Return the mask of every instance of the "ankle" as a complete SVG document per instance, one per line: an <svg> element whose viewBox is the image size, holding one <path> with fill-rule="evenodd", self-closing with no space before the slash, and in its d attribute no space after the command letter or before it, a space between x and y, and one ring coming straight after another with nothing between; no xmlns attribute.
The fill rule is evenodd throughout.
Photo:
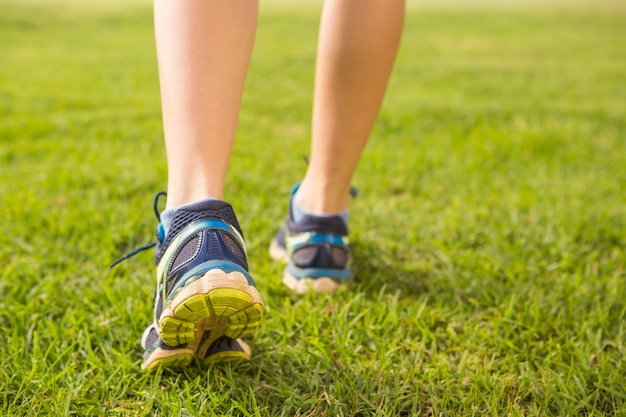
<svg viewBox="0 0 626 417"><path fill-rule="evenodd" d="M219 199L211 198L203 198L198 200L175 206L166 208L165 210L160 213L160 221L162 225L165 235L168 233L176 214L178 210L184 209L191 208L207 203L211 201L220 201Z"/></svg>
<svg viewBox="0 0 626 417"><path fill-rule="evenodd" d="M308 184L305 179L300 185L292 198L292 203L307 214L320 216L327 215L332 215L348 211L349 190L332 184Z"/></svg>
<svg viewBox="0 0 626 417"><path fill-rule="evenodd" d="M221 179L206 178L200 175L194 175L190 174L182 179L172 176L168 180L166 209L170 209L189 204L206 199L224 200L224 185Z"/></svg>
<svg viewBox="0 0 626 417"><path fill-rule="evenodd" d="M295 223L299 223L307 217L313 216L314 217L332 217L337 216L341 218L346 225L348 223L349 213L348 209L333 213L326 213L322 214L308 211L308 210L302 207L296 202L292 201L290 205L290 214L291 218Z"/></svg>

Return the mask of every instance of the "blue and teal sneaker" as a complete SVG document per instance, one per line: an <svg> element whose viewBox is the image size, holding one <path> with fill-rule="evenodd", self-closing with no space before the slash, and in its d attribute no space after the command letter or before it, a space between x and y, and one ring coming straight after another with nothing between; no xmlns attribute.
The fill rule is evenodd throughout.
<svg viewBox="0 0 626 417"><path fill-rule="evenodd" d="M300 294L312 290L317 293L326 293L333 292L347 283L353 274L351 269L352 257L349 242L347 225L340 216L317 216L307 215L297 223L292 220L290 207L288 216L270 245L269 251L271 258L287 263L283 277L283 282L290 288Z"/></svg>
<svg viewBox="0 0 626 417"><path fill-rule="evenodd" d="M157 285L154 302L154 321L145 331L141 342L145 350L142 369L151 369L161 366L167 368L181 368L190 365L194 360L200 364L246 359L250 358L250 349L240 338L250 336L258 326L264 312L263 301L248 270L246 251L243 236L232 207L224 201L212 200L188 205L176 211L169 231L166 237L160 223L157 232L158 241L156 245Z"/></svg>

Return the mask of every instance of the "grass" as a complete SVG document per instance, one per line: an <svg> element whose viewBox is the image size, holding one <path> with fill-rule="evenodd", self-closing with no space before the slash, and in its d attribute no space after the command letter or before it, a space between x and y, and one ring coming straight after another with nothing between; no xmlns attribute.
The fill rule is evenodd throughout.
<svg viewBox="0 0 626 417"><path fill-rule="evenodd" d="M294 296L281 285L281 267L270 260L265 249L286 209L288 189L305 171L301 156L307 152L317 13L314 9L264 7L242 111L240 128L227 189L246 233L253 272L268 308L265 322L252 341L252 362L176 373L141 373L139 337L150 319L154 274L150 254L139 255L109 273L108 262L152 239L155 222L150 208L153 193L165 187L166 173L150 6L139 2L90 5L2 0L0 19L0 218L0 416L38 415L435 416L455 415L626 416L625 314L626 242L626 100L625 9L618 2L558 3L553 7L417 6L410 11L397 65L379 121L354 180L362 194L352 204L351 230L359 271L354 289L332 296Z"/></svg>

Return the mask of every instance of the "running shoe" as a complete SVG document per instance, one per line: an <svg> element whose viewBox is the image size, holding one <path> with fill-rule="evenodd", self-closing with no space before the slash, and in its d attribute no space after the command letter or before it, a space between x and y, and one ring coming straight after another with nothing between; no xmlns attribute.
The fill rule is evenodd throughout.
<svg viewBox="0 0 626 417"><path fill-rule="evenodd" d="M319 216L307 215L297 223L292 220L290 205L288 217L283 223L278 233L272 241L269 250L270 255L273 259L285 262L286 266L283 277L283 282L295 292L302 293L312 290L317 293L328 293L333 292L344 285L353 276L351 267L352 259L348 236L348 228L342 217L336 215L326 216Z"/></svg>
<svg viewBox="0 0 626 417"><path fill-rule="evenodd" d="M250 348L240 339L251 335L259 324L264 312L263 301L248 270L245 242L235 214L230 204L217 199L184 206L176 211L169 231L166 237L161 223L158 228L155 260L157 267L157 288L155 293L153 322L145 331L142 338L142 346L145 351L142 366L143 370L161 367L176 369L188 366L194 361L200 364L250 359Z"/></svg>

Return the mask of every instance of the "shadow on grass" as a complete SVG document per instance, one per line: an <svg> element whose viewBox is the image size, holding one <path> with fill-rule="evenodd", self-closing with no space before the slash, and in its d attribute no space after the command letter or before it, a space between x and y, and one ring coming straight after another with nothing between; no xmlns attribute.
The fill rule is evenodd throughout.
<svg viewBox="0 0 626 417"><path fill-rule="evenodd" d="M411 250L393 249L381 246L369 241L356 241L352 242L354 257L354 269L355 273L354 284L356 289L371 297L377 297L381 291L388 293L400 293L405 297L421 297L429 293L428 285L429 271L423 267L411 257L420 257L419 248L411 248ZM424 257L431 257L425 253Z"/></svg>

